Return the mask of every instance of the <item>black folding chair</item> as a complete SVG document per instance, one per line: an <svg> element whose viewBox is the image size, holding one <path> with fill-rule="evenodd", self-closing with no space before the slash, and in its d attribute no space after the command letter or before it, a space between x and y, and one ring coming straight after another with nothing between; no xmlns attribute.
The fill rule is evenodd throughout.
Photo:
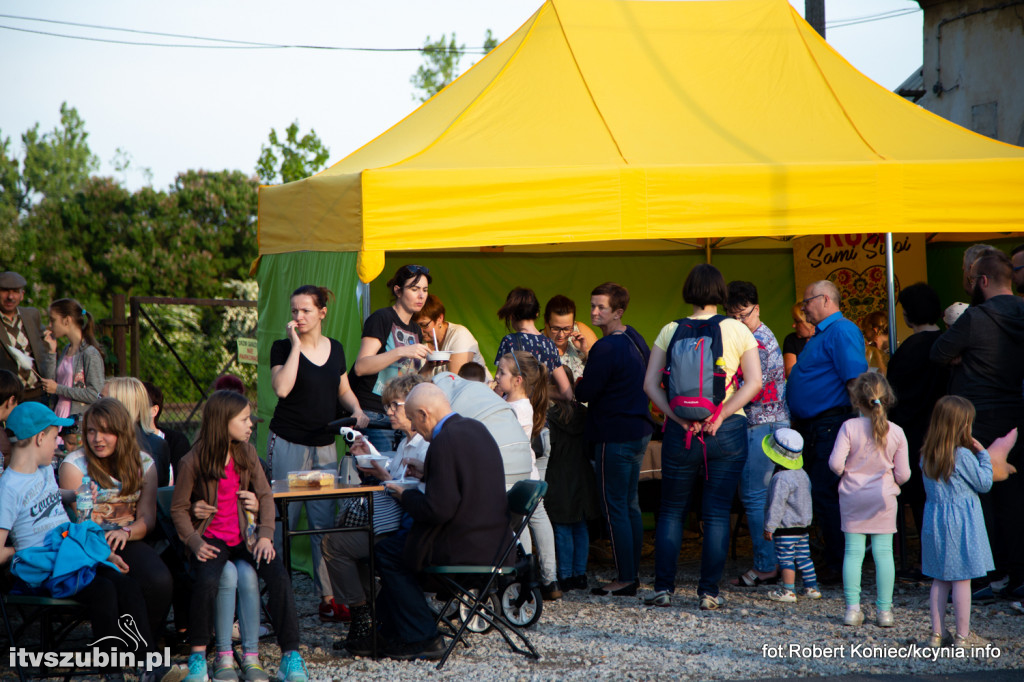
<svg viewBox="0 0 1024 682"><path fill-rule="evenodd" d="M516 575L516 566L505 566L507 559L514 551L534 511L546 492L548 486L545 481L525 480L516 483L507 494L509 510L513 514L522 516L511 542L505 547L500 548L496 561L491 565L430 566L424 569L424 573L437 580L451 595L440 611L437 620L438 624L445 623L451 632L442 634L451 640L436 668L440 670L475 618L481 619L500 633L513 652L538 660L540 656L522 630L510 621L499 602L494 597L499 577ZM454 606L458 606L461 613L461 624L457 629L445 618ZM526 646L525 650L514 642L509 633L513 634Z"/></svg>

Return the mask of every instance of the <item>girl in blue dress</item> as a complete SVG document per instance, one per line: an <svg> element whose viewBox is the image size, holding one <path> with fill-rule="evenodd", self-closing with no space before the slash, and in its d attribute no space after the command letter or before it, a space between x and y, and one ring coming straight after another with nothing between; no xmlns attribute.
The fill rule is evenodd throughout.
<svg viewBox="0 0 1024 682"><path fill-rule="evenodd" d="M976 409L968 400L957 396L945 396L936 403L922 450L921 463L926 499L921 536L923 573L933 578L930 596L931 626L930 646L937 647L952 644L960 648L977 639L970 631L971 579L983 576L994 567L978 493L989 492L993 481L989 454L971 434ZM951 640L944 624L946 604L952 588L956 633Z"/></svg>

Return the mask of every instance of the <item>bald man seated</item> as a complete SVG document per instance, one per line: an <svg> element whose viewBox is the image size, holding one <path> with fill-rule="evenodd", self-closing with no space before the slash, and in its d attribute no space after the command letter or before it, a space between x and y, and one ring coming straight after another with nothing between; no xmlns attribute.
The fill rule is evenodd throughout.
<svg viewBox="0 0 1024 682"><path fill-rule="evenodd" d="M384 538L376 546L376 565L382 580L382 588L377 597L377 611L380 628L378 647L384 656L400 660L435 659L443 656L444 646L435 624L435 617L426 602L417 574L426 565L490 564L512 539L502 460L498 446L482 423L454 414L443 390L426 382L415 387L406 398L405 411L415 430L430 443L424 465L425 493L415 489L405 490L392 481L385 484L414 522L409 535ZM351 654L366 656L371 652L372 638L345 644Z"/></svg>

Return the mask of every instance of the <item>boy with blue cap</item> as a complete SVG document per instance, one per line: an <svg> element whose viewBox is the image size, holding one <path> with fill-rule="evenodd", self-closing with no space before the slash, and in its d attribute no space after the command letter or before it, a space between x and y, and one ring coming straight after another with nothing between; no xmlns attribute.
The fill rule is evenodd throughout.
<svg viewBox="0 0 1024 682"><path fill-rule="evenodd" d="M793 603L797 601L795 590L796 568L800 570L804 583L803 597L820 599L815 569L810 555L809 530L813 517L810 479L803 469L803 437L794 429L778 429L765 437L762 443L762 451L776 466L768 490L765 509L764 539L774 541L777 558L781 570L782 586L767 595L774 601Z"/></svg>

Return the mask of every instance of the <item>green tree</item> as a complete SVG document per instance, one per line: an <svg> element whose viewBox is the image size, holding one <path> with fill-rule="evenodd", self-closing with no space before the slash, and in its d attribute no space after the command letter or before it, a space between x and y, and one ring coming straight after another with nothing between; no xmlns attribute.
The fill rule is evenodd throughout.
<svg viewBox="0 0 1024 682"><path fill-rule="evenodd" d="M11 208L18 213L24 213L33 204L45 197L66 197L83 185L99 165L99 161L89 148L84 123L76 109L62 103L60 124L48 133L40 133L38 123L21 136L24 155L22 162L12 155L10 138L0 135L0 207L0 217L9 220Z"/></svg>
<svg viewBox="0 0 1024 682"><path fill-rule="evenodd" d="M429 34L421 51L425 63L420 65L410 79L413 87L421 92L413 94L413 99L424 102L432 97L457 78L460 73L460 64L467 46L457 44L454 31L449 41L444 34L436 41L431 41ZM483 53L489 53L498 43L491 30L487 29L483 46Z"/></svg>
<svg viewBox="0 0 1024 682"><path fill-rule="evenodd" d="M276 130L272 128L269 135L269 142L261 147L261 153L257 162L256 171L261 181L266 184L278 182L288 183L308 177L324 167L329 157L329 150L321 141L313 130L300 138L298 121L294 121L285 131L285 140L280 140Z"/></svg>

